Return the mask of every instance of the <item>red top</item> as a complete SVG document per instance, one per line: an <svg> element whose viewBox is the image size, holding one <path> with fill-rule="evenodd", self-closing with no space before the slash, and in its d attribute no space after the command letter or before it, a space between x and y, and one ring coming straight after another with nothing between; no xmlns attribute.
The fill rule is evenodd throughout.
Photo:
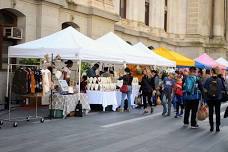
<svg viewBox="0 0 228 152"><path fill-rule="evenodd" d="M181 96L183 96L183 91L182 86L183 84L181 80L180 82L176 82L175 89L175 94Z"/></svg>

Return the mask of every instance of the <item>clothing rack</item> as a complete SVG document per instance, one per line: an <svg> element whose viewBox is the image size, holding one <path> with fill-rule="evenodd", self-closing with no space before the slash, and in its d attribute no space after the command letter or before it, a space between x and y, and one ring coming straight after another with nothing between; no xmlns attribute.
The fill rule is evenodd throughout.
<svg viewBox="0 0 228 152"><path fill-rule="evenodd" d="M6 97L8 97L8 119L1 119L0 122L0 126L3 125L3 122L13 122L13 127L17 127L18 126L18 122L34 120L39 120L39 118L41 123L45 122L44 121L44 118L42 116L38 116L38 107L37 102L38 97L42 97L37 93L28 95L21 95L21 97L29 98L34 97L36 98L35 103L36 104L35 109L35 116L31 116L21 117L11 118L11 112L12 104L11 106L12 100L12 80L13 66L29 67L33 67L40 68L40 65L36 65L18 64L10 64L8 60L7 80L7 86Z"/></svg>

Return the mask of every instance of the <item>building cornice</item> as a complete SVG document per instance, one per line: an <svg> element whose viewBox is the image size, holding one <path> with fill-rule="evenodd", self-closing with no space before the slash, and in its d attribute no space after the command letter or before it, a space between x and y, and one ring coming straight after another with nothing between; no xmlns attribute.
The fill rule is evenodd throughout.
<svg viewBox="0 0 228 152"><path fill-rule="evenodd" d="M120 20L120 16L117 14L112 13L104 10L101 10L101 9L89 6L85 6L80 4L68 4L68 6L66 6L63 8L78 12L88 15L92 15L101 17L107 19L111 20L115 22L118 22Z"/></svg>
<svg viewBox="0 0 228 152"><path fill-rule="evenodd" d="M165 33L160 31L159 33L155 33L153 32L153 28L149 27L146 27L149 29L145 30L139 30L142 28L136 28L131 26L127 26L127 24L121 24L117 23L114 27L114 30L122 33L140 38L141 37L142 39L142 37L152 41L156 41L158 43L164 43L178 47L178 46L181 47L213 47L218 48L216 47L224 48L228 48L226 47L225 47L228 43L227 41L225 41L224 37L215 37L211 40L208 36L204 36L196 34L192 35L193 34L186 34L188 35L183 34L179 34Z"/></svg>

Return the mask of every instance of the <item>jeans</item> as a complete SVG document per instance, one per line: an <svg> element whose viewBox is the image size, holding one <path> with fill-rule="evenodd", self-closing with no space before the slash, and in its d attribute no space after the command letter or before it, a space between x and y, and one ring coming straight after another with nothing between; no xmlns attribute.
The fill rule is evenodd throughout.
<svg viewBox="0 0 228 152"><path fill-rule="evenodd" d="M148 100L148 104L152 107L152 100L151 102L152 96L152 92L144 92L142 93L143 97L143 105L145 110L147 107L147 102Z"/></svg>
<svg viewBox="0 0 228 152"><path fill-rule="evenodd" d="M220 125L220 119L221 121L220 114L221 102L217 101L213 101L209 100L207 103L209 108L209 123L211 127L214 127L213 117L214 111L215 108L216 122L216 127L219 127Z"/></svg>
<svg viewBox="0 0 228 152"><path fill-rule="evenodd" d="M176 115L182 114L183 112L184 107L183 104L183 97L181 96L176 95L175 97L176 99ZM179 108L181 108L181 112L179 114Z"/></svg>
<svg viewBox="0 0 228 152"><path fill-rule="evenodd" d="M128 92L126 93L122 93L121 104L121 109L124 109L124 105L126 96L127 96L128 104L128 109L132 108L131 107L131 98L132 90L132 86L128 86Z"/></svg>
<svg viewBox="0 0 228 152"><path fill-rule="evenodd" d="M163 114L167 113L167 103L168 105L168 115L171 115L171 93L163 93L162 98L163 112Z"/></svg>
<svg viewBox="0 0 228 152"><path fill-rule="evenodd" d="M198 110L199 102L198 100L193 100L195 101L185 101L185 107L184 120L184 124L189 124L189 120L190 112L191 110L191 126L196 126L197 124L196 119L196 115Z"/></svg>

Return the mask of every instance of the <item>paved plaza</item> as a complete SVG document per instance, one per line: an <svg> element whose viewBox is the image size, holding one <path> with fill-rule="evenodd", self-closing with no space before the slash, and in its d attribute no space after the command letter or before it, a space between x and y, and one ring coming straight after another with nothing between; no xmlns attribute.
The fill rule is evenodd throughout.
<svg viewBox="0 0 228 152"><path fill-rule="evenodd" d="M136 109L130 113L105 112L97 113L91 113L87 116L82 118L76 118L74 117L63 120L47 120L43 125L38 122L31 122L24 124L19 124L18 128L4 127L0 130L0 152L199 152L228 152L228 119L222 119L221 133L209 133L209 127L208 120L199 122L200 128L198 129L192 129L183 127L182 120L181 118L174 118L174 114L170 117L162 117L161 115L162 107L160 106L155 108L155 112L150 115L142 115L143 110ZM222 106L221 116L224 112L225 108L228 104Z"/></svg>

